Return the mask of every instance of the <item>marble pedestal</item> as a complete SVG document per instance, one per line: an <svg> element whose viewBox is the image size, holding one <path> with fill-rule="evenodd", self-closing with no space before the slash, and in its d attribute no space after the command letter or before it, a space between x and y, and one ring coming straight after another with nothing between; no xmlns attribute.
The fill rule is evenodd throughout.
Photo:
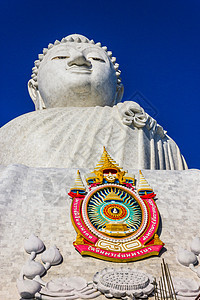
<svg viewBox="0 0 200 300"><path fill-rule="evenodd" d="M81 276L90 281L96 272L108 266L114 266L125 265L145 271L157 277L160 275L160 269L161 257L153 257L144 260L126 264L118 264L103 261L89 257L82 257L74 248L72 243L75 240L76 234L70 219L70 207L71 201L67 195L67 191L73 185L77 170L73 168L33 168L22 165L12 165L6 166L0 165L0 190L1 230L0 265L1 269L0 288L0 300L19 299L16 284L21 268L29 257L25 252L23 246L24 240L33 232L42 239L47 247L56 244L63 256L63 263L50 269L45 277L45 281L58 277ZM200 170L173 171L156 171L144 170L143 173L149 183L153 188L158 198L156 202L161 216L161 239L165 244L166 251L161 255L169 265L172 276L193 278L198 281L198 277L187 268L178 264L176 258L176 253L179 246L187 248L189 242L195 236L200 236L199 227L200 203ZM135 174L137 179L139 174L138 170L129 170L130 173ZM86 169L80 169L81 175L90 172Z"/></svg>

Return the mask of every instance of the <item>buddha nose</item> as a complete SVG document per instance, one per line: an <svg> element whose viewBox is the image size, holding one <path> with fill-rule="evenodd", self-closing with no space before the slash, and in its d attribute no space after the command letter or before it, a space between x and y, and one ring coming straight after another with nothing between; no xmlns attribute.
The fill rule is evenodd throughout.
<svg viewBox="0 0 200 300"><path fill-rule="evenodd" d="M89 67L91 66L91 62L84 56L82 52L76 51L71 54L69 59L68 60L67 64L69 65L67 66L71 66L75 65L80 66L84 65Z"/></svg>

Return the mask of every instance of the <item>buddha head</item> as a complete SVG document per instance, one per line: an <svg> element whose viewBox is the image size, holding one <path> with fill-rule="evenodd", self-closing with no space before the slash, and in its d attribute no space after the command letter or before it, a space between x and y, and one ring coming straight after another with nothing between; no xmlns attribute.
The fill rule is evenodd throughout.
<svg viewBox="0 0 200 300"><path fill-rule="evenodd" d="M101 47L101 43L95 43L82 35L75 34L67 36L60 41L56 40L53 44L49 44L48 47L43 49L43 54L39 54L39 60L35 60L35 65L33 69L32 79L29 80L28 85L29 94L35 105L36 110L45 108L64 107L79 107L102 106L112 106L121 101L123 94L123 86L121 82L120 76L119 66L116 62L116 58L112 56L112 51L107 51L107 47Z"/></svg>

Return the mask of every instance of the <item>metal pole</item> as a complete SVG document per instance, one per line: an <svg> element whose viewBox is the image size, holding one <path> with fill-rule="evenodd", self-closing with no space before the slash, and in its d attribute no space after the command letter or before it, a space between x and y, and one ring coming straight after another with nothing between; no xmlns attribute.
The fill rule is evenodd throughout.
<svg viewBox="0 0 200 300"><path fill-rule="evenodd" d="M161 283L159 280L159 285L160 295L160 299L163 300L164 300L162 296Z"/></svg>
<svg viewBox="0 0 200 300"><path fill-rule="evenodd" d="M200 294L194 299L196 300L200 300Z"/></svg>
<svg viewBox="0 0 200 300"><path fill-rule="evenodd" d="M155 295L154 293L155 297L155 300L159 300L158 296L157 287L157 283L155 279L154 285Z"/></svg>
<svg viewBox="0 0 200 300"><path fill-rule="evenodd" d="M169 296L170 300L173 300L173 296L171 288L169 279L166 267L166 266L163 258L163 264L166 278L168 290L169 292Z"/></svg>
<svg viewBox="0 0 200 300"><path fill-rule="evenodd" d="M169 271L168 264L166 264L166 266L168 274L171 284L171 285L173 292L175 300L177 300L177 299L174 287L170 272Z"/></svg>
<svg viewBox="0 0 200 300"><path fill-rule="evenodd" d="M162 274L164 284L164 288L166 297L167 300L168 296L167 291L165 278L164 273L164 268L162 262L161 264L161 268Z"/></svg>
<svg viewBox="0 0 200 300"><path fill-rule="evenodd" d="M160 278L161 284L161 288L163 300L168 300L165 298L164 291L163 283L163 279L161 276Z"/></svg>

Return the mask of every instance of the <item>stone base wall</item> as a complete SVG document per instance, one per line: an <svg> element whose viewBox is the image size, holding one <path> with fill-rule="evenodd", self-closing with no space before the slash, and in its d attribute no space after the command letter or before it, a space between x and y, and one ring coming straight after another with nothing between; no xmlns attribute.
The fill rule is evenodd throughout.
<svg viewBox="0 0 200 300"><path fill-rule="evenodd" d="M76 234L70 220L70 209L71 201L67 195L68 190L73 186L77 170L72 168L65 169L57 168L32 168L22 165L10 165L8 166L0 166L0 208L1 212L0 227L1 242L0 253L1 276L0 281L0 300L19 299L16 284L21 269L29 255L25 253L23 245L24 241L31 233L35 233L48 247L55 244L63 256L63 263L50 269L44 279L46 281L58 277L81 276L90 281L96 272L108 266L116 266L125 265L145 271L157 277L160 276L160 270L161 256L168 263L172 276L176 276L198 280L196 275L187 268L179 265L176 259L176 253L179 247L188 248L188 243L196 236L200 236L199 226L200 206L200 170L174 171L156 171L144 170L143 173L157 195L157 204L161 218L160 238L165 244L165 248L160 257L154 257L139 261L126 264L112 263L88 257L83 257L74 249L73 244ZM138 178L139 174L138 170L128 170ZM82 176L90 171L85 169L80 170Z"/></svg>

